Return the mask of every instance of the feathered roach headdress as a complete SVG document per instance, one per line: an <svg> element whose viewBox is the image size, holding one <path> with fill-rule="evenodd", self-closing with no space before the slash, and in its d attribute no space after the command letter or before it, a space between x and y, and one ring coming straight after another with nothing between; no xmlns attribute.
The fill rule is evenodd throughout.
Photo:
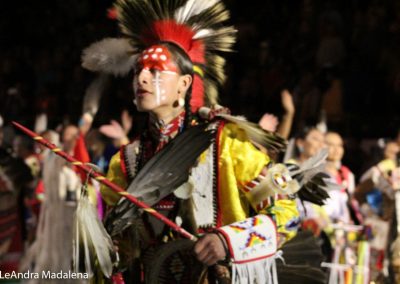
<svg viewBox="0 0 400 284"><path fill-rule="evenodd" d="M117 39L106 39L94 44L85 50L83 54L83 67L93 71L99 71L121 75L127 74L131 69L136 58L144 49L161 42L170 42L180 47L189 56L194 66L194 78L192 90L191 107L194 112L204 105L212 105L217 103L217 87L225 81L224 67L225 61L218 53L223 52L229 52L235 41L235 28L223 24L229 19L229 14L221 0L118 0L116 4L116 16L121 30L124 37Z"/></svg>

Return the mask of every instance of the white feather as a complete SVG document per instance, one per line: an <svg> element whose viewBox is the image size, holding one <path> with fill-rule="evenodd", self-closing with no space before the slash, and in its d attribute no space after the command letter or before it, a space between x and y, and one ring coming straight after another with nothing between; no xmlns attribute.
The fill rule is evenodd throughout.
<svg viewBox="0 0 400 284"><path fill-rule="evenodd" d="M175 18L178 23L183 23L187 21L192 16L200 14L203 11L211 7L220 1L221 0L188 0L186 4L180 8L175 12Z"/></svg>
<svg viewBox="0 0 400 284"><path fill-rule="evenodd" d="M195 38L195 40L210 36L213 32L211 29L202 29L198 31L197 31L193 37L194 40Z"/></svg>
<svg viewBox="0 0 400 284"><path fill-rule="evenodd" d="M326 159L328 155L328 149L326 148L320 151L314 156L305 161L300 167L300 168L291 172L291 175L294 176L300 173L303 175L303 179L301 181L301 185L303 185L310 181L316 174L320 172L324 172L325 167ZM325 182L329 182L325 179L324 178Z"/></svg>
<svg viewBox="0 0 400 284"><path fill-rule="evenodd" d="M126 75L133 67L137 55L133 55L134 51L128 40L121 38L107 38L91 45L82 52L82 66L91 71L109 73L118 76Z"/></svg>
<svg viewBox="0 0 400 284"><path fill-rule="evenodd" d="M221 117L231 122L239 124L246 122L248 122L247 118L245 116L241 116L237 115L238 116L233 116L228 114L222 113L218 113L217 116Z"/></svg>
<svg viewBox="0 0 400 284"><path fill-rule="evenodd" d="M45 113L41 113L36 116L34 129L36 133L40 133L46 130L47 130L47 126L48 122L47 115Z"/></svg>
<svg viewBox="0 0 400 284"><path fill-rule="evenodd" d="M111 275L113 265L111 256L113 255L113 244L111 238L106 231L103 225L99 219L96 210L87 197L82 197L79 202L75 219L75 228L79 231L75 233L75 237L80 239L74 239L74 245L75 269L79 268L79 253L84 253L85 265L86 273L92 274L94 263L90 260L97 259L102 272L108 279ZM83 242L84 252L79 252L79 244Z"/></svg>
<svg viewBox="0 0 400 284"><path fill-rule="evenodd" d="M73 244L73 267L75 272L78 272L78 270L80 266L80 260L79 258L80 254L80 250L78 241L81 239L80 234L80 227L79 223L74 220L74 226L73 231L74 229L72 242Z"/></svg>
<svg viewBox="0 0 400 284"><path fill-rule="evenodd" d="M101 74L93 80L86 90L83 102L83 113L89 112L93 117L94 117L98 110L102 94L108 82L108 76L104 74Z"/></svg>
<svg viewBox="0 0 400 284"><path fill-rule="evenodd" d="M305 161L300 167L301 171L306 171L315 168L319 167L325 164L327 156L328 156L328 150L329 149L325 148L321 150L314 156Z"/></svg>
<svg viewBox="0 0 400 284"><path fill-rule="evenodd" d="M294 159L295 157L295 149L296 147L295 143L295 139L293 138L292 137L289 141L289 142L284 155L283 162L286 163L289 161Z"/></svg>

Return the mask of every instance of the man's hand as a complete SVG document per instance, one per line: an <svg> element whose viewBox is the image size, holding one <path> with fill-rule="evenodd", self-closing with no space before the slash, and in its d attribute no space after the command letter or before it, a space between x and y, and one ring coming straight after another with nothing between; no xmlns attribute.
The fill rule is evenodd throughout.
<svg viewBox="0 0 400 284"><path fill-rule="evenodd" d="M263 129L268 131L271 132L275 132L279 123L278 119L275 115L267 113L265 113L261 119L260 118L259 124Z"/></svg>
<svg viewBox="0 0 400 284"><path fill-rule="evenodd" d="M294 115L295 111L295 108L292 95L291 94L288 90L286 90L286 89L281 92L281 102L286 115Z"/></svg>
<svg viewBox="0 0 400 284"><path fill-rule="evenodd" d="M132 127L133 123L133 119L132 117L127 110L123 110L121 114L121 117L122 127L126 135L129 133Z"/></svg>
<svg viewBox="0 0 400 284"><path fill-rule="evenodd" d="M209 266L216 264L217 262L226 258L226 253L222 241L226 241L222 235L221 238L214 233L209 233L211 234L206 234L195 244L194 249L195 255L198 260L203 263ZM226 242L225 244L226 247Z"/></svg>

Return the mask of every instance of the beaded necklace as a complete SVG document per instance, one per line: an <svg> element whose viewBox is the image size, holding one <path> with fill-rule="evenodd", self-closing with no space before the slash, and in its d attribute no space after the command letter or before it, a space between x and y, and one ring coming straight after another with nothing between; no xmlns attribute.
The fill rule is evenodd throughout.
<svg viewBox="0 0 400 284"><path fill-rule="evenodd" d="M185 111L183 111L174 119L170 123L165 125L161 122L155 121L154 122L150 121L150 125L148 129L140 135L139 142L139 147L135 167L137 173L144 165L149 159L153 155L159 151L171 140L172 136L174 137L183 131L184 127ZM151 138L156 139L158 143L158 146L151 145Z"/></svg>

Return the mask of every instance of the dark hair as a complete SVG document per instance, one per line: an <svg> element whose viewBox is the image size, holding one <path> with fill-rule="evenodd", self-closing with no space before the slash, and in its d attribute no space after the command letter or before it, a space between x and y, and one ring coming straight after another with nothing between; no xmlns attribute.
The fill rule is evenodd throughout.
<svg viewBox="0 0 400 284"><path fill-rule="evenodd" d="M186 52L176 44L169 42L162 42L160 44L168 48L170 52L180 71L181 75L190 75L194 79L193 63ZM192 92L192 84L187 91L185 98L185 116L184 129L190 127L192 116L191 108L190 104Z"/></svg>
<svg viewBox="0 0 400 284"><path fill-rule="evenodd" d="M295 137L296 141L298 139L300 139L304 140L308 135L310 133L314 130L319 130L315 127L307 126L301 129L296 133Z"/></svg>
<svg viewBox="0 0 400 284"><path fill-rule="evenodd" d="M315 130L319 131L316 127L312 126L306 126L304 127L298 131L294 137L295 139L295 157L299 157L301 153L298 147L297 146L297 140L302 139L300 140L305 140L306 138L311 132Z"/></svg>
<svg viewBox="0 0 400 284"><path fill-rule="evenodd" d="M173 57L174 60L178 66L182 75L189 75L193 76L194 74L193 68L193 64L187 53L181 48L177 45L173 43L169 42L163 42L159 44L166 47L167 47Z"/></svg>
<svg viewBox="0 0 400 284"><path fill-rule="evenodd" d="M30 152L34 152L35 148L35 144L33 140L31 138L24 135L17 135L16 138L19 139L19 147L25 150Z"/></svg>

